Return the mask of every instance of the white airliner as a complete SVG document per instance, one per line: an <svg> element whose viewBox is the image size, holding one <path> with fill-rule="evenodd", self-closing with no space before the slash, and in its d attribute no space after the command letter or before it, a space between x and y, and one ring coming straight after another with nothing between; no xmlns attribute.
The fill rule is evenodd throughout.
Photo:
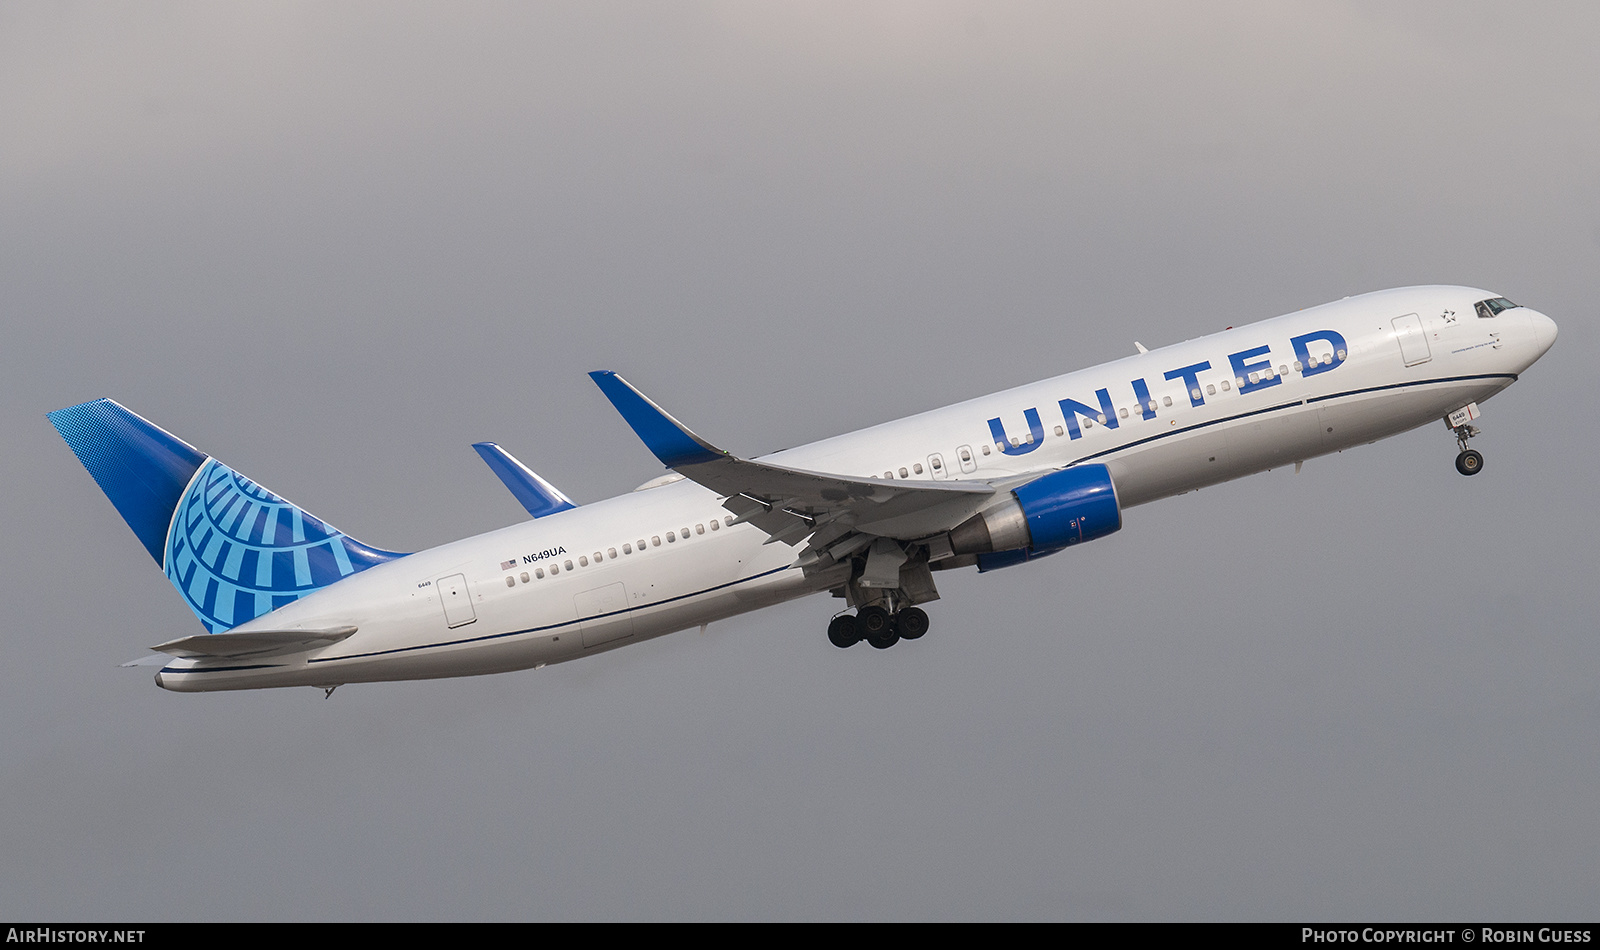
<svg viewBox="0 0 1600 950"><path fill-rule="evenodd" d="M579 506L491 442L474 446L533 517L524 523L409 555L380 550L356 541L106 398L53 412L51 420L208 631L157 645L158 685L177 692L311 686L497 673L572 660L813 593L830 591L848 607L833 617L827 635L840 648L865 640L878 649L925 635L930 621L919 605L937 599L934 571L971 567L986 571L1019 564L1117 531L1126 508L1443 421L1458 441L1457 470L1468 476L1480 470L1483 456L1468 447L1480 403L1510 385L1553 344L1558 329L1550 318L1491 293L1464 287L1426 286L1367 294L1215 334L1120 360L752 460L732 456L695 435L613 372L590 374L629 425L671 472L619 497Z"/></svg>

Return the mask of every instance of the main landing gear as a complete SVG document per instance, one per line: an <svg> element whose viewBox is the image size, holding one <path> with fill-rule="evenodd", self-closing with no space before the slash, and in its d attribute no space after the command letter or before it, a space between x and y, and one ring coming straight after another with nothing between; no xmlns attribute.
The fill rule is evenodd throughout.
<svg viewBox="0 0 1600 950"><path fill-rule="evenodd" d="M916 607L906 607L892 614L882 606L868 605L859 609L855 615L841 614L832 620L828 629L829 640L837 647L847 648L864 639L876 649L886 649L903 639L914 640L923 636L929 629L929 619L924 611Z"/></svg>

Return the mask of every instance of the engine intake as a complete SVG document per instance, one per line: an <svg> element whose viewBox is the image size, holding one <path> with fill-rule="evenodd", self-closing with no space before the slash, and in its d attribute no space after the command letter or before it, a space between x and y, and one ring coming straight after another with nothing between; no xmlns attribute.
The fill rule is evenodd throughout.
<svg viewBox="0 0 1600 950"><path fill-rule="evenodd" d="M950 532L951 547L956 555L1016 552L1022 555L994 565L1006 566L1113 533L1121 528L1120 506L1110 472L1103 463L1075 466L1046 475L1014 490L1011 498L971 517Z"/></svg>

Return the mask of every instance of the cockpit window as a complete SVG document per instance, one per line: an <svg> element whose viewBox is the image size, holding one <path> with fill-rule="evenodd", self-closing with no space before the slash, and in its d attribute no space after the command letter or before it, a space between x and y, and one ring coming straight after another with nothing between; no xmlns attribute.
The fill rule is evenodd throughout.
<svg viewBox="0 0 1600 950"><path fill-rule="evenodd" d="M1496 316L1504 310L1516 308L1516 304L1503 297L1498 297L1482 301L1476 304L1476 310L1479 318L1491 318Z"/></svg>

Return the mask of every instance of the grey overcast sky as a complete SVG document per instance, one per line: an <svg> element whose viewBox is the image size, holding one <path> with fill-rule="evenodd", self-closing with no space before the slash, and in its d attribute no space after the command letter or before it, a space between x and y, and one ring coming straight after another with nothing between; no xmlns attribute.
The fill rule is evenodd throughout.
<svg viewBox="0 0 1600 950"><path fill-rule="evenodd" d="M1593 918L1600 885L1600 713L1593 372L1600 221L1600 6L1583 3L163 3L9 1L0 6L0 474L5 625L0 720L0 917L75 919L1499 919ZM1481 286L1552 315L1562 337L1519 383L1484 407L1484 473L1460 478L1444 425L1130 511L1120 534L1048 560L992 574L946 573L929 637L885 651L833 649L823 635L834 602L817 597L560 667L471 680L175 696L118 663L199 626L43 416L47 410L109 395L368 543L410 551L504 525L523 514L468 446L495 439L582 503L628 490L660 469L582 373L615 368L719 445L756 455L1231 326L1370 290L1434 281Z"/></svg>

